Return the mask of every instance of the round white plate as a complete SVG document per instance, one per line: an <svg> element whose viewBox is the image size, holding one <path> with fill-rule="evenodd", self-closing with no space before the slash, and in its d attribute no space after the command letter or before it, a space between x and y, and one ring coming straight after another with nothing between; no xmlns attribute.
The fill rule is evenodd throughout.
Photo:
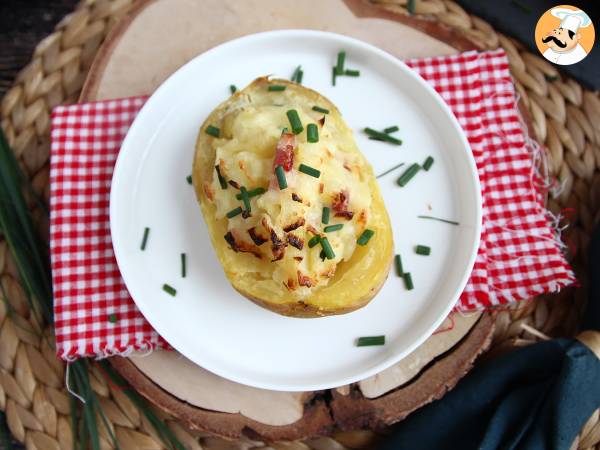
<svg viewBox="0 0 600 450"><path fill-rule="evenodd" d="M230 380L265 389L297 391L325 389L361 380L394 364L421 344L448 314L465 285L473 265L480 237L481 211L480 189L474 161L468 143L453 114L433 89L398 59L366 43L336 34L315 31L295 30L267 32L240 38L217 47L193 59L165 81L144 106L131 127L124 142L114 171L110 209L112 239L119 267L131 295L148 321L175 349L199 365ZM406 166L378 179L392 223L396 252L402 255L405 270L412 273L415 289L407 292L402 279L391 272L382 290L367 306L351 314L315 319L298 319L279 316L246 300L229 285L213 249L192 187L185 180L190 173L198 129L209 113L228 96L230 83L242 88L259 76L270 74L287 79L299 63L304 71L303 84L324 94L338 106L355 135L360 148L378 174L402 161ZM401 148L367 139L361 130L366 126L380 129L396 124L400 125ZM398 187L394 181L411 162L422 162L430 154L436 159L431 171L419 173L405 188ZM360 78L340 77L335 88L331 84L331 70L339 50L347 51L346 66L361 71ZM354 347L357 336L386 335L385 347ZM458 220L460 227L417 218L421 213ZM184 280L180 275L180 253L187 252L188 274ZM429 257L414 254L415 244L429 245L433 250ZM152 228L146 252L139 249L144 227ZM178 289L174 298L161 290L165 282Z"/></svg>

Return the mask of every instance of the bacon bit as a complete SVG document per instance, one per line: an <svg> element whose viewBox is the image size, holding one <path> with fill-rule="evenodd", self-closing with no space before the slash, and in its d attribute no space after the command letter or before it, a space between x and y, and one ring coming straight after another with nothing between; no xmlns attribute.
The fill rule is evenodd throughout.
<svg viewBox="0 0 600 450"><path fill-rule="evenodd" d="M274 230L270 228L270 238L272 242L272 247L271 247L273 254L274 260L273 258L272 262L280 260L284 257L285 251L285 247L288 245L279 238Z"/></svg>
<svg viewBox="0 0 600 450"><path fill-rule="evenodd" d="M309 232L315 235L320 235L319 231L313 227L313 226L309 224L306 228L308 232Z"/></svg>
<svg viewBox="0 0 600 450"><path fill-rule="evenodd" d="M298 249L298 250L302 250L304 243L304 241L300 238L292 234L288 234L287 236L287 240L289 244L290 245Z"/></svg>
<svg viewBox="0 0 600 450"><path fill-rule="evenodd" d="M303 257L301 256L295 256L294 259L299 262L301 262L303 259Z"/></svg>
<svg viewBox="0 0 600 450"><path fill-rule="evenodd" d="M248 233L253 241L257 246L259 246L265 243L268 239L265 238L256 233L256 229L257 228L253 227L249 229L248 228Z"/></svg>
<svg viewBox="0 0 600 450"><path fill-rule="evenodd" d="M342 217L348 220L352 220L354 213L348 210L349 195L347 191L344 190L335 195L332 202L332 208L335 213L335 217Z"/></svg>
<svg viewBox="0 0 600 450"><path fill-rule="evenodd" d="M278 166L283 166L284 171L288 172L292 169L294 160L294 150L296 146L296 141L294 133L283 133L280 138L277 144L276 149L275 155L273 163L273 169Z"/></svg>
<svg viewBox="0 0 600 450"><path fill-rule="evenodd" d="M296 283L294 279L290 278L289 278L287 282L287 286L289 290L295 290L296 288Z"/></svg>
<svg viewBox="0 0 600 450"><path fill-rule="evenodd" d="M302 272L298 270L297 273L298 283L300 286L304 286L309 288L313 286L314 280L308 276L302 274Z"/></svg>
<svg viewBox="0 0 600 450"><path fill-rule="evenodd" d="M244 241L238 242L235 238L231 231L225 234L224 238L230 245L232 250L236 252L241 252L250 253L260 259L262 258L260 251L257 247Z"/></svg>
<svg viewBox="0 0 600 450"><path fill-rule="evenodd" d="M348 163L346 162L345 161L343 166L347 171L352 172L352 168L348 166Z"/></svg>
<svg viewBox="0 0 600 450"><path fill-rule="evenodd" d="M324 126L325 122L325 116L322 117L322 118L318 120L318 122L321 126L322 127Z"/></svg>
<svg viewBox="0 0 600 450"><path fill-rule="evenodd" d="M245 219L249 218L250 216L251 218L251 212L247 210L243 210L242 213L242 217Z"/></svg>
<svg viewBox="0 0 600 450"><path fill-rule="evenodd" d="M233 187L236 189L239 189L239 184L233 180L229 180L228 183Z"/></svg>
<svg viewBox="0 0 600 450"><path fill-rule="evenodd" d="M367 221L367 217L366 210L362 210L359 215L357 222L366 226Z"/></svg>
<svg viewBox="0 0 600 450"><path fill-rule="evenodd" d="M294 201L302 203L302 200L296 193L292 193L292 200L294 200Z"/></svg>
<svg viewBox="0 0 600 450"><path fill-rule="evenodd" d="M215 200L214 199L214 191L213 191L211 186L210 183L206 182L203 185L204 191L207 198L211 201Z"/></svg>
<svg viewBox="0 0 600 450"><path fill-rule="evenodd" d="M305 219L302 217L300 217L293 223L283 228L283 229L285 232L289 232L294 230L304 225L305 223Z"/></svg>
<svg viewBox="0 0 600 450"><path fill-rule="evenodd" d="M322 183L320 183L319 186L319 193L323 193L324 188L324 184Z"/></svg>

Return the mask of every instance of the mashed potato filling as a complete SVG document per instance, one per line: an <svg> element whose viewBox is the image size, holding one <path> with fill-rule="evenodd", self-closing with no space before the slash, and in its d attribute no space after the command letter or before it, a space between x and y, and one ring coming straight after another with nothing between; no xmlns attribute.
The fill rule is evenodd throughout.
<svg viewBox="0 0 600 450"><path fill-rule="evenodd" d="M328 121L328 115L315 111L290 90L262 95L258 99L246 98L242 106L235 106L222 118L220 137L212 139L216 168L211 181L205 181L203 188L209 201L216 207L216 220L228 218L227 233L224 237L233 251L250 253L257 262L244 270L258 272L263 279L272 279L285 286L292 295L300 299L327 285L341 263L350 260L355 250L357 238L365 229L370 217L371 199L368 181L361 173L362 156L351 149L356 148L349 129L338 129L334 121ZM293 161L285 172L287 188L281 190L273 170L277 148L284 148L287 142ZM293 135L286 111L296 109L304 128L302 132ZM321 243L309 247L309 243L315 236L326 237L334 253L332 260L325 257ZM315 144L307 142L307 124L317 124L319 139ZM240 198L243 187L250 193L264 191L251 197L249 212ZM318 178L299 171L301 163L321 172ZM323 207L330 208L330 218L327 224L322 223ZM325 227L342 223L342 229L325 233ZM239 207L244 212L232 215Z"/></svg>

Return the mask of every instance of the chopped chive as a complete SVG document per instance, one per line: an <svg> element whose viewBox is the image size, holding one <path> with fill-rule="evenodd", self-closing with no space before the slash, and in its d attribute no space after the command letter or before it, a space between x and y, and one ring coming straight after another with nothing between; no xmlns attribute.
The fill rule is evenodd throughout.
<svg viewBox="0 0 600 450"><path fill-rule="evenodd" d="M247 190L247 194L249 198L251 198L262 194L267 191L262 187L258 187L248 191ZM235 195L237 200L242 200L242 195L243 194L239 193Z"/></svg>
<svg viewBox="0 0 600 450"><path fill-rule="evenodd" d="M288 133L288 131L289 131L287 127L283 127L281 131L282 133L282 135L286 133Z"/></svg>
<svg viewBox="0 0 600 450"><path fill-rule="evenodd" d="M283 85L269 85L268 87L268 91L283 91L285 90L287 86Z"/></svg>
<svg viewBox="0 0 600 450"><path fill-rule="evenodd" d="M162 290L172 296L176 296L177 290L171 286L167 284L163 284Z"/></svg>
<svg viewBox="0 0 600 450"><path fill-rule="evenodd" d="M403 275L404 283L407 290L412 290L414 287L413 280L412 282L412 277L410 272L405 272Z"/></svg>
<svg viewBox="0 0 600 450"><path fill-rule="evenodd" d="M421 255L427 256L430 255L431 251L431 248L427 246L421 245L417 245L415 248L415 253Z"/></svg>
<svg viewBox="0 0 600 450"><path fill-rule="evenodd" d="M187 258L186 253L181 253L181 274L182 278L186 278L187 272Z"/></svg>
<svg viewBox="0 0 600 450"><path fill-rule="evenodd" d="M149 236L150 229L147 227L145 227L143 237L140 248L141 248L142 251L145 250Z"/></svg>
<svg viewBox="0 0 600 450"><path fill-rule="evenodd" d="M312 248L317 245L320 241L320 236L316 235L317 236L313 236L308 242L308 247L311 248Z"/></svg>
<svg viewBox="0 0 600 450"><path fill-rule="evenodd" d="M300 72L301 72L301 65L298 65L295 69L292 75L290 80L293 82L296 82Z"/></svg>
<svg viewBox="0 0 600 450"><path fill-rule="evenodd" d="M397 183L399 186L404 187L416 174L421 168L418 163L414 163L398 178Z"/></svg>
<svg viewBox="0 0 600 450"><path fill-rule="evenodd" d="M298 134L302 132L304 128L299 117L298 112L294 109L292 109L287 111L287 116L294 134Z"/></svg>
<svg viewBox="0 0 600 450"><path fill-rule="evenodd" d="M219 182L220 185L223 190L226 190L228 186L228 185L225 179L221 174L219 165L215 165L215 170L216 170Z"/></svg>
<svg viewBox="0 0 600 450"><path fill-rule="evenodd" d="M384 133L388 134L399 131L399 127L397 126L392 126L384 129Z"/></svg>
<svg viewBox="0 0 600 450"><path fill-rule="evenodd" d="M428 219L442 222L454 225L460 225L459 222L451 220L440 218L432 216L423 215L419 215L418 218L424 219Z"/></svg>
<svg viewBox="0 0 600 450"><path fill-rule="evenodd" d="M230 219L242 213L242 208L240 207L238 207L230 211L226 214L226 217Z"/></svg>
<svg viewBox="0 0 600 450"><path fill-rule="evenodd" d="M287 188L287 182L283 168L283 167L279 165L275 168L275 172L278 182L280 190L283 190Z"/></svg>
<svg viewBox="0 0 600 450"><path fill-rule="evenodd" d="M233 84L229 86L231 94L233 94L237 91L237 87Z"/></svg>
<svg viewBox="0 0 600 450"><path fill-rule="evenodd" d="M322 223L324 224L328 224L330 219L330 208L328 207L323 207L322 214Z"/></svg>
<svg viewBox="0 0 600 450"><path fill-rule="evenodd" d="M404 164L405 163L401 163L397 165L376 176L377 179L382 177L395 170L403 166Z"/></svg>
<svg viewBox="0 0 600 450"><path fill-rule="evenodd" d="M212 125L210 125L205 129L206 134L219 138L220 136L220 129Z"/></svg>
<svg viewBox="0 0 600 450"><path fill-rule="evenodd" d="M396 273L399 277L403 277L404 273L403 268L401 257L401 255L397 254L395 256L395 263Z"/></svg>
<svg viewBox="0 0 600 450"><path fill-rule="evenodd" d="M395 144L396 145L402 145L402 140L398 139L383 132L372 129L373 128L366 127L365 129L364 127L364 132L371 137L376 138L383 141Z"/></svg>
<svg viewBox="0 0 600 450"><path fill-rule="evenodd" d="M378 346L385 345L385 335L381 335L377 336L373 336L359 337L356 342L356 346L358 347L369 346Z"/></svg>
<svg viewBox="0 0 600 450"><path fill-rule="evenodd" d="M320 259L323 261L326 259L326 255L324 250L321 250L319 254Z"/></svg>
<svg viewBox="0 0 600 450"><path fill-rule="evenodd" d="M115 323L118 321L118 315L114 313L113 313L109 315L108 316L108 320L109 322L114 324Z"/></svg>
<svg viewBox="0 0 600 450"><path fill-rule="evenodd" d="M340 51L337 56L337 64L335 67L335 74L338 75L343 75L344 71L345 59L346 55L345 51Z"/></svg>
<svg viewBox="0 0 600 450"><path fill-rule="evenodd" d="M246 212L251 212L251 208L250 201L247 189L243 186L240 189L240 194L242 197L242 201L243 201Z"/></svg>
<svg viewBox="0 0 600 450"><path fill-rule="evenodd" d="M186 179L189 185L190 184L191 186L192 182L192 175L190 175L186 177Z"/></svg>
<svg viewBox="0 0 600 450"><path fill-rule="evenodd" d="M307 124L307 142L311 143L315 143L319 141L318 129L316 124Z"/></svg>
<svg viewBox="0 0 600 450"><path fill-rule="evenodd" d="M407 7L408 12L411 16L412 15L415 13L415 8L416 0L408 0Z"/></svg>
<svg viewBox="0 0 600 450"><path fill-rule="evenodd" d="M331 225L324 227L324 232L329 233L327 232L332 232L337 231L343 228L343 226L344 224L338 224Z"/></svg>
<svg viewBox="0 0 600 450"><path fill-rule="evenodd" d="M304 71L300 70L297 77L296 76L296 81L298 84L302 84L303 76Z"/></svg>
<svg viewBox="0 0 600 450"><path fill-rule="evenodd" d="M319 170L312 167L304 164L300 164L298 170L301 172L316 178L320 178L320 172Z"/></svg>
<svg viewBox="0 0 600 450"><path fill-rule="evenodd" d="M332 71L332 86L336 86L336 76L337 78L336 72L336 68L337 67L333 66Z"/></svg>
<svg viewBox="0 0 600 450"><path fill-rule="evenodd" d="M344 71L344 75L354 77L359 77L360 75L360 71L358 70L348 69Z"/></svg>
<svg viewBox="0 0 600 450"><path fill-rule="evenodd" d="M329 114L331 112L328 109L320 107L316 105L312 107L312 110L325 114Z"/></svg>
<svg viewBox="0 0 600 450"><path fill-rule="evenodd" d="M331 246L327 238L323 236L320 240L320 243L327 259L331 259L330 260L335 258L335 255Z"/></svg>
<svg viewBox="0 0 600 450"><path fill-rule="evenodd" d="M423 167L424 170L427 171L430 169L434 162L434 158L430 156L428 156L424 162L422 167Z"/></svg>
<svg viewBox="0 0 600 450"><path fill-rule="evenodd" d="M359 238L358 237L357 244L358 244L362 246L365 246L373 236L375 233L373 230L369 229L365 229Z"/></svg>

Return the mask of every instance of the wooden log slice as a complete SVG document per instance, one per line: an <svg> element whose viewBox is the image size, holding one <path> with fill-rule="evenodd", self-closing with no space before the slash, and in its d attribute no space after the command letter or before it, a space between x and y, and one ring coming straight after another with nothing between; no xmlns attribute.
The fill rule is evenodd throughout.
<svg viewBox="0 0 600 450"><path fill-rule="evenodd" d="M191 427L229 438L247 437L269 441L298 439L328 433L336 426L346 429L384 426L396 422L421 406L442 396L469 370L477 356L489 346L493 329L493 315L478 314L471 317L454 316L453 326L449 320L440 326L441 332L432 336L410 356L382 373L356 384L325 392L287 393L267 391L240 385L221 378L195 365L175 352L157 351L145 357L111 358L115 368L144 396ZM82 102L152 93L169 75L193 57L214 46L239 36L274 29L305 28L331 31L355 37L373 44L400 58L446 55L475 48L474 44L440 24L386 11L361 0L245 0L144 0L117 25L97 55L81 95Z"/></svg>

